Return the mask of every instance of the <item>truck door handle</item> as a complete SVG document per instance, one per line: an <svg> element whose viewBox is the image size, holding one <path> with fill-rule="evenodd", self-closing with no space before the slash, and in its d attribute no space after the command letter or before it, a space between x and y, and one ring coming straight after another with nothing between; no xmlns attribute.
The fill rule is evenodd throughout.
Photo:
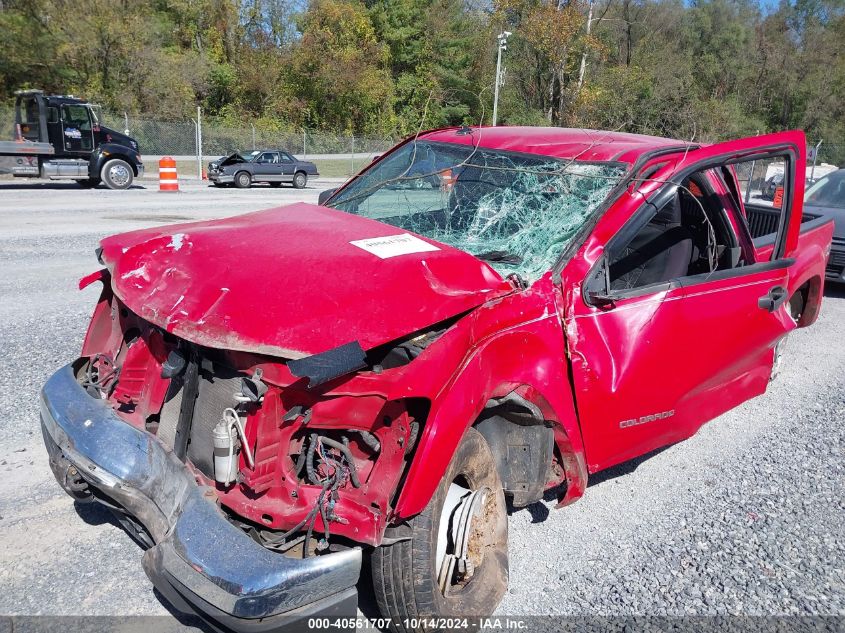
<svg viewBox="0 0 845 633"><path fill-rule="evenodd" d="M773 312L779 308L787 299L787 293L786 289L780 286L775 286L765 295L758 299L758 307L768 311Z"/></svg>

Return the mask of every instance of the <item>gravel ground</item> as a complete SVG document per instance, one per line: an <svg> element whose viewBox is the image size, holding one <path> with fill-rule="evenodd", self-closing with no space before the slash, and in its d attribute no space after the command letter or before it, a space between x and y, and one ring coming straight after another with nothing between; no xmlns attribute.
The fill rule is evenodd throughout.
<svg viewBox="0 0 845 633"><path fill-rule="evenodd" d="M845 615L845 475L842 460L845 443L845 290L828 290L819 323L791 336L781 376L767 394L709 423L692 439L594 478L582 501L556 512L550 500L513 513L510 519L511 583L499 615L555 614L584 616L673 615ZM126 192L80 190L73 185L33 184L0 180L0 338L4 343L0 373L0 533L0 615L167 615L169 611L156 595L140 567L141 549L99 509L75 506L53 481L39 435L37 391L50 373L76 356L98 289L76 290L77 279L98 267L92 251L102 236L147 225L223 216L299 200L316 201L318 191L338 183L318 180L304 192L287 189L220 190L188 183L180 194L162 194L149 184Z"/></svg>

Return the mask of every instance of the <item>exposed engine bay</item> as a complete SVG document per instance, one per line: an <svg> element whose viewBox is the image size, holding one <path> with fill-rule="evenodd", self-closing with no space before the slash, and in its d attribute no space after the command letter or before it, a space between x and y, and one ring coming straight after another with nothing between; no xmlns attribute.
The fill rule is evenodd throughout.
<svg viewBox="0 0 845 633"><path fill-rule="evenodd" d="M296 363L245 353L214 350L195 345L161 330L128 310L106 289L91 324L86 346L99 350L77 362L77 379L92 397L108 401L128 422L155 435L194 471L198 483L214 487L219 503L231 521L268 549L304 557L346 546L346 539L371 544L379 543L389 519L394 492L420 434L420 401L387 401L377 383L390 378L390 371L405 366L441 334L442 328L365 353L358 348L355 364L332 350L321 358L308 359ZM365 371L344 383L344 393L331 391L332 380L364 367ZM318 374L310 373L309 364L319 368ZM355 380L364 381L356 394Z"/></svg>

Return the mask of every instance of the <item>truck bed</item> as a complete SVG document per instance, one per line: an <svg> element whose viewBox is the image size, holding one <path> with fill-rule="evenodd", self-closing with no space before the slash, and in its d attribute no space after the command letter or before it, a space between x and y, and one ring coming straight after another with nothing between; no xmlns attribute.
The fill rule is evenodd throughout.
<svg viewBox="0 0 845 633"><path fill-rule="evenodd" d="M50 143L44 143L28 141L0 141L0 155L52 155L56 152Z"/></svg>

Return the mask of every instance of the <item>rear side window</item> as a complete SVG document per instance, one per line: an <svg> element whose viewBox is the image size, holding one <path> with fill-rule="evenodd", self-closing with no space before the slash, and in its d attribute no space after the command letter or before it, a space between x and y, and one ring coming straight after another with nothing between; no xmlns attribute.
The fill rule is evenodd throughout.
<svg viewBox="0 0 845 633"><path fill-rule="evenodd" d="M785 211L790 192L788 179L789 167L785 158L781 156L737 163L734 166L745 211L745 215L752 238L773 237L777 234L786 216Z"/></svg>
<svg viewBox="0 0 845 633"><path fill-rule="evenodd" d="M23 108L21 108L21 124L33 124L37 125L39 122L39 117L37 101L34 99L27 99Z"/></svg>
<svg viewBox="0 0 845 633"><path fill-rule="evenodd" d="M77 105L65 105L63 108L63 116L65 126L75 126L81 130L90 131L91 127L88 108Z"/></svg>

